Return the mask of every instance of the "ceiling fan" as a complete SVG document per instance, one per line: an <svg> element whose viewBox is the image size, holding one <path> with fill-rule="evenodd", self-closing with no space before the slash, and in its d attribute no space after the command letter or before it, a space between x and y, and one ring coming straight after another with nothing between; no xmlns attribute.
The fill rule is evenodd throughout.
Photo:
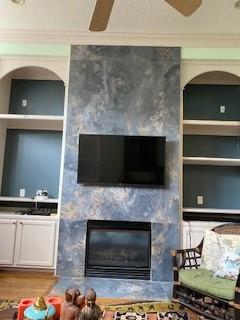
<svg viewBox="0 0 240 320"><path fill-rule="evenodd" d="M94 11L92 17L89 29L91 31L103 31L106 29L114 3L115 0L96 0L96 3ZM201 5L202 4L202 0L164 0L175 9L185 16L189 16L195 12Z"/></svg>

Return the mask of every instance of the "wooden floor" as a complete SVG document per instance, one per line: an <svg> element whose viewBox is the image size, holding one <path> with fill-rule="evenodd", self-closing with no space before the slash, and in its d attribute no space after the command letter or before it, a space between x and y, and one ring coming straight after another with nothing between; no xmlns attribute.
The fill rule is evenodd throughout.
<svg viewBox="0 0 240 320"><path fill-rule="evenodd" d="M54 277L53 273L47 272L25 271L8 271L0 269L0 299L18 299L31 297L44 296L50 292L54 285L57 281L57 277ZM121 303L127 303L133 300L125 299L98 298L98 303L105 305Z"/></svg>
<svg viewBox="0 0 240 320"><path fill-rule="evenodd" d="M42 295L47 295L50 291L58 279L51 272L47 272L25 271L8 271L0 269L0 299L18 299L30 297L34 297Z"/></svg>

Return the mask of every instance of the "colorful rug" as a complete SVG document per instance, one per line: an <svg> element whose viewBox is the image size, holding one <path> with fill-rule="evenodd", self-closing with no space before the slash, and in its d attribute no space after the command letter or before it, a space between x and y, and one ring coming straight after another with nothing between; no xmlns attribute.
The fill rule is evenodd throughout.
<svg viewBox="0 0 240 320"><path fill-rule="evenodd" d="M17 307L20 301L19 299L9 299L3 300L5 299L0 299L0 311L2 310L14 308L18 308Z"/></svg>
<svg viewBox="0 0 240 320"><path fill-rule="evenodd" d="M114 304L110 305L100 304L101 309L104 315L104 320L123 320L127 319L136 320L174 320L197 320L198 318L195 314L190 311L186 309L182 309L179 304L170 302L159 302L155 301L149 302L143 301L140 301L129 304L130 303ZM14 300L0 300L0 320L15 320L17 317L17 307L19 303L19 299Z"/></svg>
<svg viewBox="0 0 240 320"><path fill-rule="evenodd" d="M169 319L176 320L196 320L198 319L197 315L186 309L182 309L179 304L170 302L158 302L154 301L152 302L140 301L138 302L129 304L109 305L100 305L104 313L104 320L114 320L112 319L121 320L127 319L138 320L142 320L146 319L151 320L165 320Z"/></svg>

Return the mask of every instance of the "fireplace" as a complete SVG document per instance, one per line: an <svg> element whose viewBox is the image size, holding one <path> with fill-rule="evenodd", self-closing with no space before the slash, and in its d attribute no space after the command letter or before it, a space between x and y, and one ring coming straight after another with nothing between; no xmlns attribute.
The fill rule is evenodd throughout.
<svg viewBox="0 0 240 320"><path fill-rule="evenodd" d="M150 279L151 259L151 223L145 222L108 221L89 220L87 224L86 250L85 269L85 276L100 277L122 278L139 279Z"/></svg>

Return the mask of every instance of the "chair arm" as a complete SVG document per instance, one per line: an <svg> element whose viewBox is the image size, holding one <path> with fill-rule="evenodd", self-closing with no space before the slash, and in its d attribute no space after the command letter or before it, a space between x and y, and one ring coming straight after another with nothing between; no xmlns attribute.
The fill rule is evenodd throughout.
<svg viewBox="0 0 240 320"><path fill-rule="evenodd" d="M186 249L171 250L171 252L173 267L175 270L189 268L197 268L199 267L199 263L198 261L201 257L201 247L198 246L198 247Z"/></svg>
<svg viewBox="0 0 240 320"><path fill-rule="evenodd" d="M238 278L236 284L235 291L235 295L234 304L237 304L235 305L239 307L235 307L238 308L240 311L240 273L239 271Z"/></svg>

